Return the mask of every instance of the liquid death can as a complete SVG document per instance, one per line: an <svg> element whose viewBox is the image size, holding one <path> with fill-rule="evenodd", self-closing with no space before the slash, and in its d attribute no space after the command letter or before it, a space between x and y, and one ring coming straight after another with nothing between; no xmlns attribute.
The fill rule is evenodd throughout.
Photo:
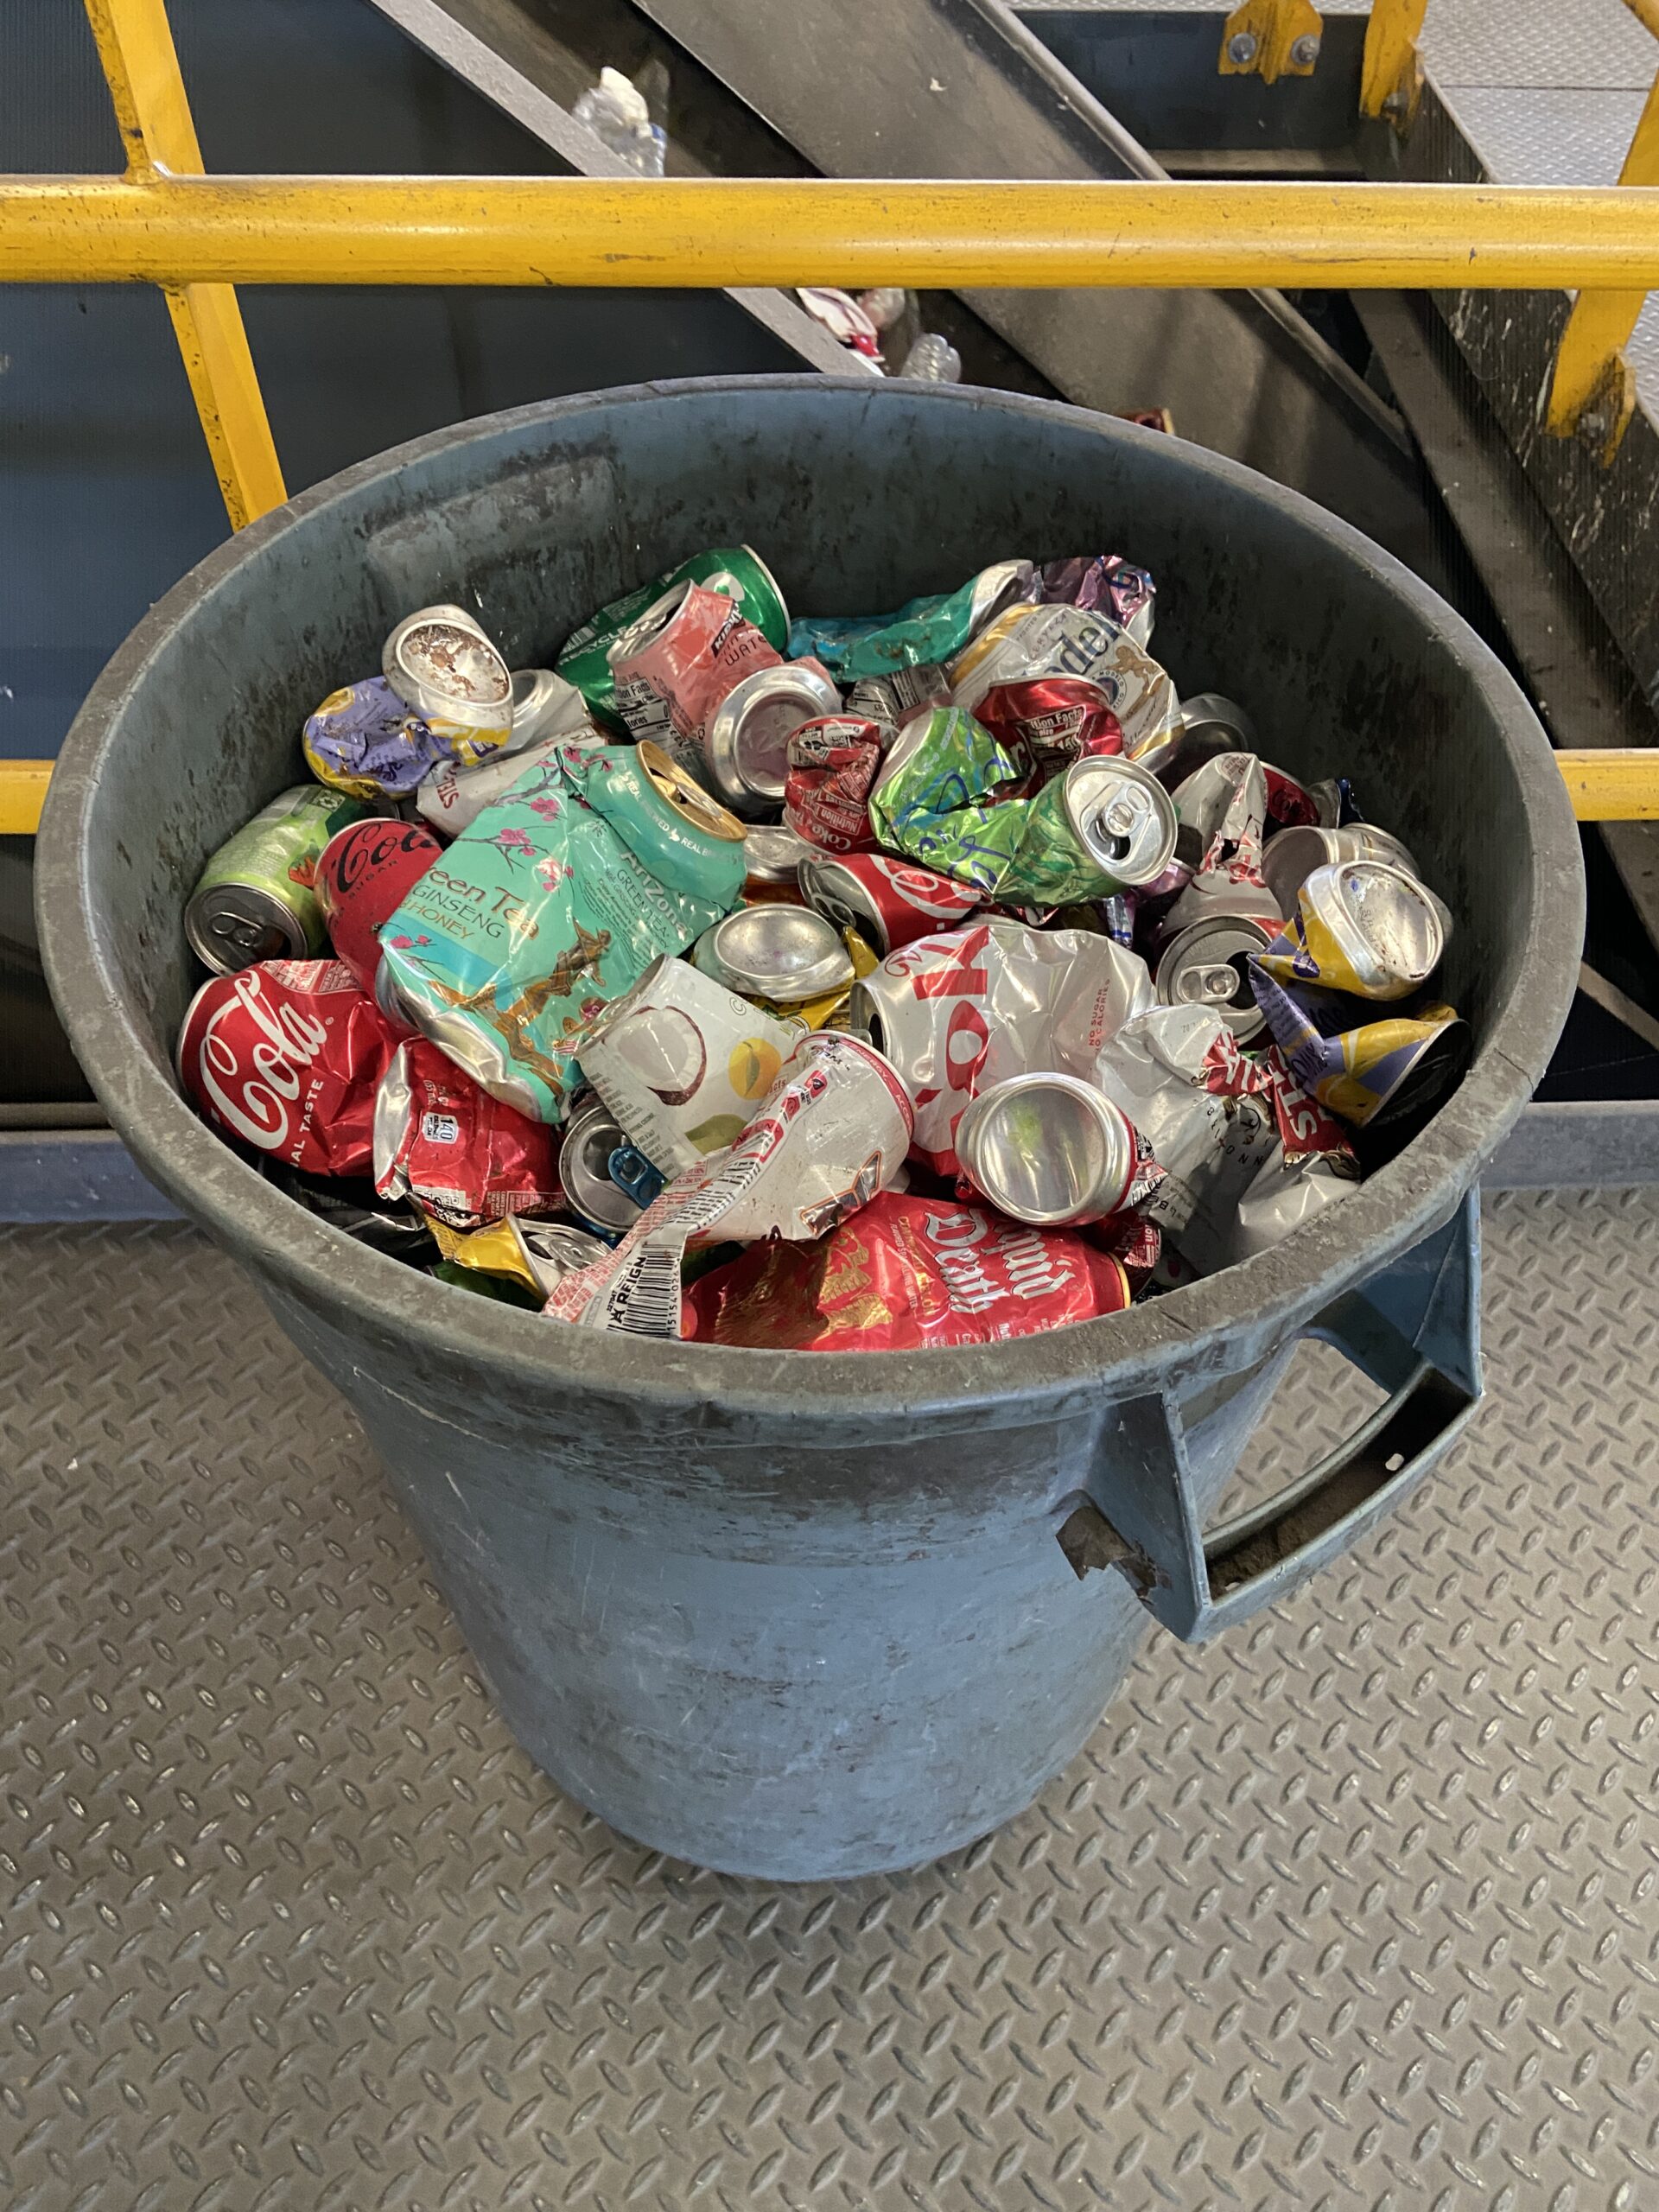
<svg viewBox="0 0 1659 2212"><path fill-rule="evenodd" d="M930 869L879 852L830 857L815 855L801 863L798 880L807 903L838 926L856 928L881 957L920 938L960 926L980 910L978 893Z"/></svg>
<svg viewBox="0 0 1659 2212"><path fill-rule="evenodd" d="M316 955L327 943L327 927L314 890L317 867L326 845L340 830L376 815L377 806L320 785L305 785L282 792L211 856L185 908L184 926L192 950L214 974L227 975L268 959Z"/></svg>

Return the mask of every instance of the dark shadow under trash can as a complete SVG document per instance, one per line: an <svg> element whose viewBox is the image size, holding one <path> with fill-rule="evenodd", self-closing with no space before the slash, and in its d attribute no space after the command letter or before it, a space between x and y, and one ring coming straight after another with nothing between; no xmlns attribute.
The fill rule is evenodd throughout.
<svg viewBox="0 0 1659 2212"><path fill-rule="evenodd" d="M653 387L562 401L444 431L339 476L245 531L182 582L122 646L80 714L52 785L37 865L45 957L70 1038L110 1116L149 1174L251 1272L283 1326L361 1415L515 1733L559 1783L627 1834L705 1866L789 1879L853 1874L927 1860L1013 1816L1084 1742L1152 1622L1203 1637L1292 1587L1397 1501L1446 1446L1478 1395L1474 1182L1543 1071L1573 990L1583 924L1578 838L1547 743L1516 685L1470 630L1399 564L1302 499L1179 441L1061 406L981 391L791 378ZM207 854L296 773L302 718L336 683L373 670L394 620L439 599L474 607L514 664L541 663L588 610L699 546L745 540L759 548L801 612L865 612L948 586L997 556L1122 550L1159 579L1156 650L1185 694L1218 689L1248 706L1268 756L1298 775L1352 774L1369 812L1409 842L1458 918L1444 984L1475 1028L1471 1071L1427 1130L1339 1205L1261 1258L1127 1314L988 1348L841 1357L647 1344L565 1328L454 1291L351 1243L292 1206L194 1119L173 1083L169 1052L196 973L180 912ZM1298 1338L1328 1335L1390 1394L1387 1409L1250 1524L1206 1538L1204 1525ZM1079 1580L1058 1538L1058 1535L1101 1567Z"/></svg>

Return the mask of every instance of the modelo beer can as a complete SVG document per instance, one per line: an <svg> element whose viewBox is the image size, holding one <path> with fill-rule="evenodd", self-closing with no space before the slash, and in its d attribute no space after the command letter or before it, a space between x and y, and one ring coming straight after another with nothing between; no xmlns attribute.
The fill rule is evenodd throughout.
<svg viewBox="0 0 1659 2212"><path fill-rule="evenodd" d="M614 640L609 654L617 709L632 737L658 744L682 769L713 791L715 784L706 753L708 727L717 708L744 677L758 670L781 666L781 658L726 595L695 583L684 583L664 594Z"/></svg>
<svg viewBox="0 0 1659 2212"><path fill-rule="evenodd" d="M382 959L378 931L397 910L409 889L442 855L445 848L431 830L420 824L379 818L352 824L333 836L318 861L315 892L337 958L346 964L365 993L375 997Z"/></svg>
<svg viewBox="0 0 1659 2212"><path fill-rule="evenodd" d="M334 1176L365 1176L372 1170L374 1104L380 1082L400 1040L345 966L335 960L268 962L205 982L187 1008L177 1043L176 1066L181 1085L201 1116L236 1141L309 1173Z"/></svg>
<svg viewBox="0 0 1659 2212"><path fill-rule="evenodd" d="M1262 875L1285 918L1295 912L1299 891L1315 868L1336 862L1371 860L1387 862L1421 880L1421 871L1410 850L1394 836L1369 823L1355 823L1338 828L1302 824L1286 828L1267 841L1262 857Z"/></svg>
<svg viewBox="0 0 1659 2212"><path fill-rule="evenodd" d="M882 957L919 938L959 927L978 912L982 902L976 891L925 868L883 853L873 852L831 857L815 855L801 863L798 881L806 903L839 926L856 929Z"/></svg>
<svg viewBox="0 0 1659 2212"><path fill-rule="evenodd" d="M797 1045L799 1031L777 1020L681 959L666 957L657 961L591 1027L580 1046L582 1071L626 1136L668 1177L676 1176L703 1156L734 1143L764 1100Z"/></svg>
<svg viewBox="0 0 1659 2212"><path fill-rule="evenodd" d="M327 944L327 927L314 890L317 866L326 845L340 830L378 814L376 804L319 785L305 785L283 791L211 856L185 908L184 926L192 950L213 973L225 976L266 960L317 955Z"/></svg>
<svg viewBox="0 0 1659 2212"><path fill-rule="evenodd" d="M1128 1198L1139 1160L1137 1135L1123 1111L1089 1083L1060 1072L1027 1071L988 1086L964 1108L956 1131L956 1147L963 1173L975 1190L1010 1218L1047 1229L1077 1227L1121 1211Z"/></svg>
<svg viewBox="0 0 1659 2212"><path fill-rule="evenodd" d="M1270 949L1257 958L1260 969L1281 985L1311 984L1382 1002L1406 998L1427 982L1441 963L1446 936L1446 909L1414 876L1384 861L1363 861L1329 863L1313 870L1299 889L1296 912Z"/></svg>

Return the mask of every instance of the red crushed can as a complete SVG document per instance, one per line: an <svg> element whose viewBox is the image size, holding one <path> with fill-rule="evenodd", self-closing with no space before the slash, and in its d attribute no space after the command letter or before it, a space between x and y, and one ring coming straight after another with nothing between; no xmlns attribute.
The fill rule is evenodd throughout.
<svg viewBox="0 0 1659 2212"><path fill-rule="evenodd" d="M399 1043L398 1037L343 963L267 961L204 983L187 1009L177 1044L177 1069L183 1088L203 1118L234 1140L314 1174L366 1176L372 1162L375 1097L382 1077Z"/></svg>
<svg viewBox="0 0 1659 2212"><path fill-rule="evenodd" d="M421 1036L401 1043L380 1083L373 1120L373 1169L377 1191L383 1198L409 1198L449 1227L468 1230L509 1214L535 1215L556 1211L563 1202L557 1166L559 1139L552 1126L525 1116L484 1090L431 1041Z"/></svg>
<svg viewBox="0 0 1659 2212"><path fill-rule="evenodd" d="M1085 755L1116 755L1123 751L1123 733L1103 687L1084 677L1050 676L993 685L975 710L976 718L1001 742L1032 760L1033 791Z"/></svg>
<svg viewBox="0 0 1659 2212"><path fill-rule="evenodd" d="M855 927L882 957L918 938L957 928L980 910L979 893L922 866L880 851L812 859L801 864L799 885L807 903L841 927Z"/></svg>
<svg viewBox="0 0 1659 2212"><path fill-rule="evenodd" d="M608 649L618 711L634 739L655 741L688 772L712 789L705 747L708 724L717 709L741 680L757 670L781 664L781 657L728 596L693 582L676 588L645 611Z"/></svg>
<svg viewBox="0 0 1659 2212"><path fill-rule="evenodd" d="M785 823L808 843L830 853L869 851L876 844L867 804L893 731L874 721L851 715L829 715L802 723L788 738L788 772L784 797Z"/></svg>
<svg viewBox="0 0 1659 2212"><path fill-rule="evenodd" d="M346 966L365 992L374 997L381 954L378 931L402 904L405 893L443 854L443 843L425 825L378 818L355 823L337 833L324 849L317 864L315 893L326 921L336 957Z"/></svg>

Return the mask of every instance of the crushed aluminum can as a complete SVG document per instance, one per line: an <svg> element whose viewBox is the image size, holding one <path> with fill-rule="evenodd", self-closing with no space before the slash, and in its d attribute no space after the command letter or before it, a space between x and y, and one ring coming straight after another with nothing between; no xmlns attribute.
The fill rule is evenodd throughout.
<svg viewBox="0 0 1659 2212"><path fill-rule="evenodd" d="M745 903L804 903L798 880L801 863L812 856L814 849L791 829L782 823L746 824L744 838L745 878L741 892Z"/></svg>
<svg viewBox="0 0 1659 2212"><path fill-rule="evenodd" d="M1123 1023L1155 1003L1144 962L1107 937L1077 931L1037 931L1009 921L987 921L948 933L919 938L895 950L854 987L849 1018L892 1061L914 1103L916 1157L943 1174L958 1171L955 1135L963 1109L981 1089L1033 1067L1056 1067L1090 1081L1099 1050Z"/></svg>
<svg viewBox="0 0 1659 2212"><path fill-rule="evenodd" d="M374 1103L380 1080L400 1040L345 966L335 960L276 961L210 979L194 995L185 1013L175 1052L178 1079L199 1114L227 1137L309 1173L358 1178L369 1173L372 1163Z"/></svg>
<svg viewBox="0 0 1659 2212"><path fill-rule="evenodd" d="M1268 929L1250 917L1216 913L1193 922L1165 944L1154 970L1154 985L1160 1002L1173 1006L1198 1006L1221 1015L1241 1046L1258 1039L1267 1024L1253 991L1249 964L1251 957L1265 950L1273 938Z"/></svg>
<svg viewBox="0 0 1659 2212"><path fill-rule="evenodd" d="M709 548L607 604L573 631L557 657L556 672L582 692L594 710L610 720L616 716L615 689L607 653L620 635L655 604L678 586L694 582L731 600L772 646L781 653L789 636L789 618L781 589L768 567L749 546Z"/></svg>
<svg viewBox="0 0 1659 2212"><path fill-rule="evenodd" d="M690 956L693 965L729 991L763 999L782 1007L805 1002L845 989L854 981L853 962L839 931L827 918L810 908L769 903L740 909L711 925L696 941Z"/></svg>
<svg viewBox="0 0 1659 2212"><path fill-rule="evenodd" d="M1285 918L1295 912L1299 891L1315 868L1335 862L1370 860L1383 861L1421 880L1421 871L1410 850L1399 840L1374 824L1357 822L1340 828L1315 824L1287 826L1268 840L1262 854L1262 875Z"/></svg>
<svg viewBox="0 0 1659 2212"><path fill-rule="evenodd" d="M1199 922L1222 917L1243 918L1262 923L1271 939L1281 924L1278 902L1263 880L1262 868L1267 786L1262 762L1253 754L1234 752L1213 758L1177 785L1173 797L1184 833L1198 849L1191 875L1155 924L1150 950L1155 958L1173 938Z"/></svg>
<svg viewBox="0 0 1659 2212"><path fill-rule="evenodd" d="M617 1182L612 1172L612 1160L627 1147L627 1137L597 1093L589 1088L579 1094L564 1123L560 1155L560 1172L566 1206L610 1246L639 1223L644 1211L643 1204Z"/></svg>
<svg viewBox="0 0 1659 2212"><path fill-rule="evenodd" d="M792 760L792 733L840 708L840 691L826 672L809 659L757 669L727 692L708 722L704 747L709 772L718 797L741 815L773 812L785 800L785 787Z"/></svg>
<svg viewBox="0 0 1659 2212"><path fill-rule="evenodd" d="M1063 676L1036 678L993 686L978 703L977 720L1011 750L1022 751L1031 763L1033 790L1083 758L1120 754L1123 750L1122 731L1100 686L1087 679Z"/></svg>
<svg viewBox="0 0 1659 2212"><path fill-rule="evenodd" d="M552 1318L659 1338L677 1338L682 1325L682 1264L688 1245L772 1239L806 1242L820 1238L899 1179L910 1138L912 1115L904 1087L880 1054L858 1039L831 1034L804 1037L756 1116L729 1151L701 1162L663 1192L608 1262L558 1285L545 1309Z"/></svg>
<svg viewBox="0 0 1659 2212"><path fill-rule="evenodd" d="M431 1226L415 1206L384 1205L368 1178L337 1178L317 1176L294 1167L276 1156L265 1154L257 1161L261 1177L318 1219L368 1249L409 1265L424 1267L433 1256L434 1239Z"/></svg>
<svg viewBox="0 0 1659 2212"><path fill-rule="evenodd" d="M1267 793L1267 833L1270 836L1289 826L1336 826L1341 818L1341 796L1339 785L1332 779L1305 785L1276 766L1264 760L1262 766Z"/></svg>
<svg viewBox="0 0 1659 2212"><path fill-rule="evenodd" d="M979 911L978 894L945 876L886 853L874 852L828 858L814 854L801 864L798 879L806 903L842 928L854 928L883 957L915 939L960 925Z"/></svg>
<svg viewBox="0 0 1659 2212"><path fill-rule="evenodd" d="M1308 984L1376 1001L1402 1000L1428 982L1444 954L1448 918L1443 906L1415 876L1383 861L1360 860L1327 863L1312 871L1299 888L1295 912L1283 923L1281 933L1255 963L1257 972L1283 985Z"/></svg>
<svg viewBox="0 0 1659 2212"><path fill-rule="evenodd" d="M1424 1113L1456 1086L1468 1065L1473 1046L1469 1027L1448 1004L1422 1005L1409 1014L1377 1017L1370 1004L1342 993L1306 987L1292 991L1267 972L1259 958L1252 966L1252 982L1273 1037L1294 1080L1323 1105L1355 1127L1377 1128L1404 1123Z"/></svg>
<svg viewBox="0 0 1659 2212"><path fill-rule="evenodd" d="M849 688L844 703L846 713L897 730L918 712L950 703L950 683L947 670L941 663L932 662L895 669L885 675L858 678Z"/></svg>
<svg viewBox="0 0 1659 2212"><path fill-rule="evenodd" d="M601 1007L633 982L659 954L680 951L736 899L743 876L741 829L700 791L697 802L730 828L708 828L681 807L664 757L649 746L561 752L529 770L411 887L381 932L384 976L399 1012L503 1103L544 1121L557 1122L575 1086L578 1033Z"/></svg>
<svg viewBox="0 0 1659 2212"><path fill-rule="evenodd" d="M442 751L466 763L480 760L511 741L513 714L512 676L502 656L477 620L460 607L443 603L419 610L396 625L383 647L383 673L394 692L421 716Z"/></svg>
<svg viewBox="0 0 1659 2212"><path fill-rule="evenodd" d="M1230 1263L1240 1262L1276 1244L1296 1228L1321 1213L1353 1187L1360 1174L1352 1148L1340 1123L1294 1079L1276 1046L1268 1052L1264 1065L1273 1084L1272 1098L1280 1142L1239 1198L1236 1216L1227 1249Z"/></svg>
<svg viewBox="0 0 1659 2212"><path fill-rule="evenodd" d="M484 809L505 798L519 779L534 769L543 768L562 752L569 740L553 734L519 749L504 750L469 766L445 760L422 782L416 793L416 806L423 821L447 838L455 838L471 828Z"/></svg>
<svg viewBox="0 0 1659 2212"><path fill-rule="evenodd" d="M1150 645L1154 614L1155 587L1151 573L1116 554L1072 557L1047 562L1040 569L1039 596L1042 603L1068 603L1084 609L1104 608L1143 649Z"/></svg>
<svg viewBox="0 0 1659 2212"><path fill-rule="evenodd" d="M359 681L332 691L306 720L302 731L302 751L308 766L321 784L362 799L404 797L448 756L423 718L406 704L383 676Z"/></svg>
<svg viewBox="0 0 1659 2212"><path fill-rule="evenodd" d="M374 1109L372 1133L375 1187L384 1199L408 1198L452 1228L470 1229L507 1214L556 1211L563 1203L556 1138L546 1124L521 1114L486 1092L461 1071L442 1049L423 1037L402 1042L380 1081Z"/></svg>
<svg viewBox="0 0 1659 2212"><path fill-rule="evenodd" d="M1242 1057L1221 1016L1205 1007L1160 1006L1122 1026L1099 1057L1093 1080L1136 1126L1164 1172L1164 1179L1144 1205L1145 1217L1160 1227L1172 1249L1202 1274L1227 1264L1239 1199L1280 1148L1281 1141L1268 1076Z"/></svg>
<svg viewBox="0 0 1659 2212"><path fill-rule="evenodd" d="M184 929L192 950L213 974L227 975L267 960L319 955L327 944L327 927L315 893L316 867L327 843L343 828L373 817L377 810L365 801L308 784L281 792L210 856L184 910Z"/></svg>
<svg viewBox="0 0 1659 2212"><path fill-rule="evenodd" d="M988 691L998 684L1069 675L1098 685L1122 728L1125 749L1132 757L1150 741L1179 722L1179 704L1171 677L1122 625L1103 612L1060 605L1014 607L1002 614L951 666L952 704L974 714Z"/></svg>
<svg viewBox="0 0 1659 2212"><path fill-rule="evenodd" d="M679 958L659 959L592 1025L580 1045L582 1072L626 1135L664 1175L672 1178L709 1154L734 1143L753 1116L795 1049L799 1034Z"/></svg>
<svg viewBox="0 0 1659 2212"><path fill-rule="evenodd" d="M917 597L892 613L868 618L798 620L791 628L790 657L816 658L844 684L866 677L891 675L901 669L952 660L1009 603L1027 597L1034 584L1035 570L1031 562L1014 558L988 566L952 593Z"/></svg>
<svg viewBox="0 0 1659 2212"><path fill-rule="evenodd" d="M410 889L444 853L442 842L424 825L381 818L351 824L331 838L318 861L315 889L336 957L346 964L365 993L376 998L382 957L378 931L397 909Z"/></svg>
<svg viewBox="0 0 1659 2212"><path fill-rule="evenodd" d="M787 741L788 772L784 791L784 821L807 846L837 855L873 849L876 840L868 811L868 798L880 771L883 757L895 734L892 728L849 714L828 714L800 724Z"/></svg>
<svg viewBox="0 0 1659 2212"><path fill-rule="evenodd" d="M719 592L691 582L677 585L645 611L608 648L617 710L634 740L655 742L688 774L712 790L715 782L707 752L709 726L718 707L743 678L757 671L781 666L780 658L760 630L746 620L735 602Z"/></svg>
<svg viewBox="0 0 1659 2212"><path fill-rule="evenodd" d="M963 1176L972 1188L1010 1218L1043 1228L1079 1227L1122 1211L1128 1202L1140 1153L1135 1131L1122 1110L1092 1085L1068 1074L1029 1070L982 1088L960 1115L954 1143Z"/></svg>
<svg viewBox="0 0 1659 2212"><path fill-rule="evenodd" d="M1016 1224L976 1204L882 1193L815 1245L766 1242L704 1275L684 1293L683 1334L694 1341L775 1351L893 1351L1002 1341L1122 1311L1129 1304L1129 1283L1120 1261L1075 1235Z"/></svg>
<svg viewBox="0 0 1659 2212"><path fill-rule="evenodd" d="M441 1223L433 1223L431 1233L444 1259L463 1268L505 1277L534 1294L539 1304L563 1277L607 1257L609 1248L599 1239L566 1223L524 1219L511 1214L469 1231L454 1230Z"/></svg>
<svg viewBox="0 0 1659 2212"><path fill-rule="evenodd" d="M1255 725L1243 708L1222 694L1195 694L1181 702L1176 720L1170 725L1130 749L1130 755L1172 787L1218 756L1229 753L1254 753L1258 747Z"/></svg>
<svg viewBox="0 0 1659 2212"><path fill-rule="evenodd" d="M572 743L607 741L594 722L582 694L555 671L539 667L512 671L512 752L522 753L525 749L553 737Z"/></svg>
<svg viewBox="0 0 1659 2212"><path fill-rule="evenodd" d="M1029 799L1020 796L1030 765L966 712L952 708L912 721L893 746L868 802L873 825L883 844L972 887L988 900L1015 906L1051 906L1106 895L1153 880L1166 869L1178 848L1179 823L1168 794L1156 779L1126 760L1080 759Z"/></svg>

